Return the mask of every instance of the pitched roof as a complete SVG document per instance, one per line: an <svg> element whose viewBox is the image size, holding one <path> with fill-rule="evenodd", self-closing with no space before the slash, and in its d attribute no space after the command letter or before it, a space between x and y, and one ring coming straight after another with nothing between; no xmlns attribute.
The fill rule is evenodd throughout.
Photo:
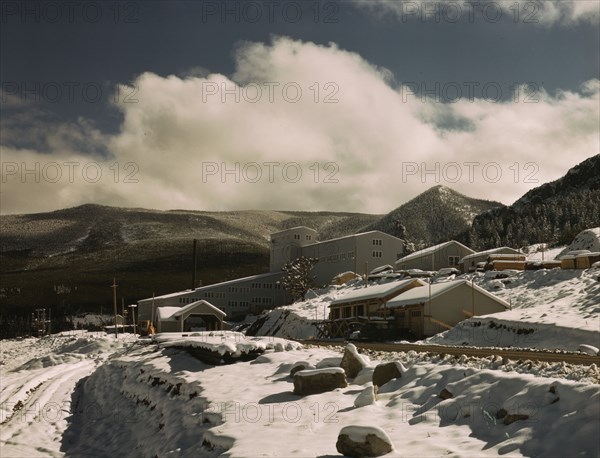
<svg viewBox="0 0 600 458"><path fill-rule="evenodd" d="M466 246L454 240L451 240L446 242L426 248L424 249L410 254L397 260L395 264L400 264L405 261L415 259L432 254L453 244L457 244L466 249L470 251L474 251Z"/></svg>
<svg viewBox="0 0 600 458"><path fill-rule="evenodd" d="M510 247L505 246L503 247L495 248L470 254L464 257L460 260L461 263L467 260L473 259L478 257L497 253L501 251L502 250L511 250L516 254L524 254L517 250Z"/></svg>
<svg viewBox="0 0 600 458"><path fill-rule="evenodd" d="M284 272L271 272L269 273L261 274L230 280L227 281L199 287L193 290L190 289L186 290L154 297L154 299L163 299L181 296L184 295L191 295L195 293L200 292L208 291L216 287L220 287L232 285L242 282L265 279L271 276L281 276ZM139 301L138 302L152 301L153 298L146 298Z"/></svg>
<svg viewBox="0 0 600 458"><path fill-rule="evenodd" d="M414 278L407 279L381 284L373 286L357 288L342 296L332 301L330 305L336 305L350 302L380 298L388 296L405 288L415 281L424 285L427 283Z"/></svg>
<svg viewBox="0 0 600 458"><path fill-rule="evenodd" d="M467 280L462 279L458 280L431 284L431 288L425 286L413 288L388 301L386 305L387 308L395 308L424 303L428 301L430 297L433 299L457 287L465 284L470 287L472 286L474 290L491 298L505 307L509 309L509 304L491 293L478 286L473 284Z"/></svg>
<svg viewBox="0 0 600 458"><path fill-rule="evenodd" d="M226 313L204 300L193 302L183 307L175 307L169 306L157 308L157 317L159 321L174 321L176 318L181 316L198 308L203 312L207 312L224 317Z"/></svg>

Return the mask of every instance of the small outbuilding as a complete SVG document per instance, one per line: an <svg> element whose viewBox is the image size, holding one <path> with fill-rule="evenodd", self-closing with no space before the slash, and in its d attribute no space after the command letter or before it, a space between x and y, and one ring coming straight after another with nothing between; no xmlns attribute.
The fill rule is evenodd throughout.
<svg viewBox="0 0 600 458"><path fill-rule="evenodd" d="M460 260L466 256L475 253L472 249L454 240L449 241L412 253L397 260L394 267L398 270L420 269L436 271L445 268L453 267L458 268Z"/></svg>
<svg viewBox="0 0 600 458"><path fill-rule="evenodd" d="M467 318L501 312L510 308L509 304L493 294L466 280L458 280L427 285L411 289L401 294L386 303L388 314L393 317L396 328L407 330L416 338L428 337L449 329Z"/></svg>
<svg viewBox="0 0 600 458"><path fill-rule="evenodd" d="M487 262L491 255L509 255L503 260L512 260L519 261L524 260L525 256L518 250L506 246L498 248L472 253L462 258L459 263L460 270L465 273L475 271L478 264L482 262Z"/></svg>
<svg viewBox="0 0 600 458"><path fill-rule="evenodd" d="M223 311L203 299L186 305L183 307L172 307L166 306L157 308L157 332L185 332L190 331L194 328L209 330L223 330L223 321L226 315Z"/></svg>

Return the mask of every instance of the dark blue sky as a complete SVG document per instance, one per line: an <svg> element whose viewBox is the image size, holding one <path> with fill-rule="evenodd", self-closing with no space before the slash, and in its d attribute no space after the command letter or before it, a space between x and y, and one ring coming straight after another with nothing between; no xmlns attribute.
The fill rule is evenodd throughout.
<svg viewBox="0 0 600 458"><path fill-rule="evenodd" d="M148 71L164 76L171 74L184 75L190 68L201 67L228 75L234 70L232 54L236 46L243 41L269 42L272 35L283 35L296 39L324 44L335 42L343 49L358 53L369 62L391 70L397 82L413 82L430 88L437 82L497 82L505 89L516 83L532 82L552 92L558 89L576 90L582 82L599 77L598 25L583 22L575 26L523 23L523 14L517 24L507 11L497 23L475 14L472 23L465 8L458 23L448 23L442 15L439 24L430 16L425 21L413 16L378 16L350 1L300 2L279 2L279 6L270 6L269 2L255 2L256 7L244 9L244 2L158 1L121 2L116 9L114 2L83 2L70 9L59 1L59 9L46 8L38 2L5 2L2 12L0 77L5 91L21 91L38 84L74 82L100 84L104 92L100 103L85 103L80 95L72 103L64 93L57 103L42 103L43 108L67 119L83 115L94 120L102 128L112 130L118 125L118 115L107 107L110 89L115 83L132 81L140 73ZM298 10L301 14L300 20L292 22ZM251 24L258 12L261 18ZM316 9L320 15L315 22Z"/></svg>

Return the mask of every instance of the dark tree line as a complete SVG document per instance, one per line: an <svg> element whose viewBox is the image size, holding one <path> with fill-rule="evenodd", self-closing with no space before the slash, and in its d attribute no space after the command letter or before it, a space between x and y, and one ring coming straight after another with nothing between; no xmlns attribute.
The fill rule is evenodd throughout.
<svg viewBox="0 0 600 458"><path fill-rule="evenodd" d="M567 195L537 203L526 203L518 206L506 207L488 212L477 216L474 220L471 228L460 235L458 239L474 249L478 250L507 245L516 248L535 243L547 242L558 244L569 244L579 232L588 228L600 226L600 190L585 189Z"/></svg>

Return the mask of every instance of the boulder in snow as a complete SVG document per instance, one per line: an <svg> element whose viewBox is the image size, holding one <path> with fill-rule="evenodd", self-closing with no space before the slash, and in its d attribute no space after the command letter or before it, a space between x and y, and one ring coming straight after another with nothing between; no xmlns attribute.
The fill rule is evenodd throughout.
<svg viewBox="0 0 600 458"><path fill-rule="evenodd" d="M352 344L348 344L345 348L341 363L341 368L343 368L346 374L350 378L355 378L359 372L369 365L367 359L363 356L358 353L356 346Z"/></svg>
<svg viewBox="0 0 600 458"><path fill-rule="evenodd" d="M372 426L345 426L340 432L337 439L336 448L339 453L349 457L377 457L387 454L393 450L392 442L386 433L380 428Z"/></svg>
<svg viewBox="0 0 600 458"><path fill-rule="evenodd" d="M358 408L374 404L377 399L377 387L371 384L358 394L358 395L354 402L354 406Z"/></svg>
<svg viewBox="0 0 600 458"><path fill-rule="evenodd" d="M403 368L401 363L395 362L390 362L386 363L383 363L376 366L372 376L373 384L379 387L383 385L393 379L402 377Z"/></svg>
<svg viewBox="0 0 600 458"><path fill-rule="evenodd" d="M600 355L600 351L598 348L591 345L584 344L580 344L578 348L579 351L590 355Z"/></svg>
<svg viewBox="0 0 600 458"><path fill-rule="evenodd" d="M305 361L301 361L294 363L294 364L290 370L290 376L293 377L295 373L301 370L310 370L315 369L315 367L309 363Z"/></svg>
<svg viewBox="0 0 600 458"><path fill-rule="evenodd" d="M331 391L337 388L343 388L347 386L345 371L341 368L323 368L325 369L302 370L295 373L293 379L294 385L294 389L293 393L302 396L306 395L317 394Z"/></svg>

